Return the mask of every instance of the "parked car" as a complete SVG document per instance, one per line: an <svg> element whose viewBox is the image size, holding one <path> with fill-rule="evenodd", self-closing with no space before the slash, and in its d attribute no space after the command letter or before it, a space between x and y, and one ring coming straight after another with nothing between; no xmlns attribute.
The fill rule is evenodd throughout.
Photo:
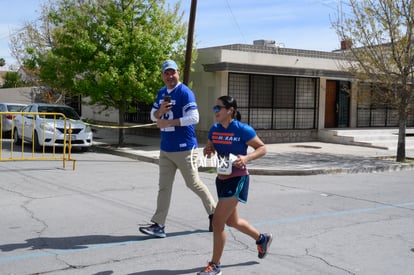
<svg viewBox="0 0 414 275"><path fill-rule="evenodd" d="M3 134L4 135L8 135L11 133L13 122L13 114L1 114L1 119L0 121ZM16 103L0 103L0 112L17 112L21 111L22 108L26 106L26 104Z"/></svg>
<svg viewBox="0 0 414 275"><path fill-rule="evenodd" d="M28 105L21 110L22 114L15 117L14 143L18 145L22 144L22 140L33 143L36 150L40 150L44 146L49 147L53 146L58 147L63 147L65 138L65 116L66 118L66 142L69 142L69 134L68 130L70 127L72 131L71 140L72 148L79 148L83 151L87 151L92 146L93 138L93 134L90 126L84 123L76 111L71 106L62 105L38 103ZM64 116L58 114L63 114Z"/></svg>

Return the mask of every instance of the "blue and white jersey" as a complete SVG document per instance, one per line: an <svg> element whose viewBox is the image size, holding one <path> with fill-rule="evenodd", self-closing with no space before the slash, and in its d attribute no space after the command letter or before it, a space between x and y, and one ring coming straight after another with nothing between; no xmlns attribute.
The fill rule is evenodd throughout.
<svg viewBox="0 0 414 275"><path fill-rule="evenodd" d="M171 120L183 117L185 113L191 110L197 110L197 106L194 94L185 84L181 83L168 93L167 89L165 86L159 90L157 97L152 107L157 110L159 109L165 95L171 96L172 109L167 113L163 115L163 119L167 119ZM169 127L161 129L161 142L160 149L167 152L174 152L190 150L198 146L195 133L194 125L187 126L181 126Z"/></svg>

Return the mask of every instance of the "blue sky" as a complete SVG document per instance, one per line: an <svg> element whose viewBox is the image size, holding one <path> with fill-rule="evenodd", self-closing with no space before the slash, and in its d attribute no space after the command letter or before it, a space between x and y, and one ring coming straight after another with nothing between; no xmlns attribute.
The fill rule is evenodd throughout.
<svg viewBox="0 0 414 275"><path fill-rule="evenodd" d="M263 39L275 40L279 44L287 48L328 51L338 49L340 44L337 36L330 23L335 17L336 10L339 0L217 0L198 0L195 27L195 41L198 48L240 43L245 44L252 44L254 40ZM0 0L1 13L0 18L0 57L6 59L6 66L16 63L9 53L9 34L22 26L24 22L30 22L39 16L41 5L47 0ZM181 8L185 12L183 20L188 22L191 0L182 0ZM167 3L175 4L178 0L167 0Z"/></svg>

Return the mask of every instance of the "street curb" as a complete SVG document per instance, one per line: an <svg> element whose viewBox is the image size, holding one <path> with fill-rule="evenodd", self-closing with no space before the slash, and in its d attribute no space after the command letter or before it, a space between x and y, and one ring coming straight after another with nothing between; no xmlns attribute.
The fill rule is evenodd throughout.
<svg viewBox="0 0 414 275"><path fill-rule="evenodd" d="M326 168L304 169L270 169L249 167L249 173L252 175L285 176L308 176L312 175L335 174L346 174L369 173L387 172L396 171L414 170L414 163L395 163L388 165L379 165L372 167L343 168ZM104 145L92 146L95 151L119 156L141 161L157 164L159 163L158 158L150 157L132 153L123 150L121 151L111 146ZM211 172L212 168L199 168L199 171L208 173Z"/></svg>
<svg viewBox="0 0 414 275"><path fill-rule="evenodd" d="M387 166L380 165L375 167L365 168L364 167L358 168L319 168L303 170L286 170L254 168L249 168L250 175L266 175L273 176L271 175L284 176L308 176L312 175L335 174L347 174L370 173L388 172L395 171L399 171L414 170L414 164L395 164Z"/></svg>
<svg viewBox="0 0 414 275"><path fill-rule="evenodd" d="M105 146L93 146L93 150L97 152L110 154L128 158L141 161L157 164L159 163L158 159L150 157L139 155L123 151L120 151L113 148L109 148Z"/></svg>

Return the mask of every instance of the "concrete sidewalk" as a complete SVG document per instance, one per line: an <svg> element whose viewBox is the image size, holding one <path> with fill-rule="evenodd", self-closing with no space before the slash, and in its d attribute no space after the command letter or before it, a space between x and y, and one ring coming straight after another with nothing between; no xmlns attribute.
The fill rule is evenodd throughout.
<svg viewBox="0 0 414 275"><path fill-rule="evenodd" d="M267 148L267 154L262 158L254 161L249 164L249 170L251 174L270 175L307 175L341 173L363 173L389 171L409 170L414 169L414 162L400 163L395 161L396 151L375 148L319 142L302 142L300 143L288 143L266 144ZM118 147L118 129L99 128L95 130L93 150L117 155L148 162L157 163L159 154L159 145L160 139L157 137L151 137L132 135L125 135L125 145L122 147ZM414 150L407 150L406 155L409 160L414 159ZM204 144L199 144L200 149L204 147Z"/></svg>

